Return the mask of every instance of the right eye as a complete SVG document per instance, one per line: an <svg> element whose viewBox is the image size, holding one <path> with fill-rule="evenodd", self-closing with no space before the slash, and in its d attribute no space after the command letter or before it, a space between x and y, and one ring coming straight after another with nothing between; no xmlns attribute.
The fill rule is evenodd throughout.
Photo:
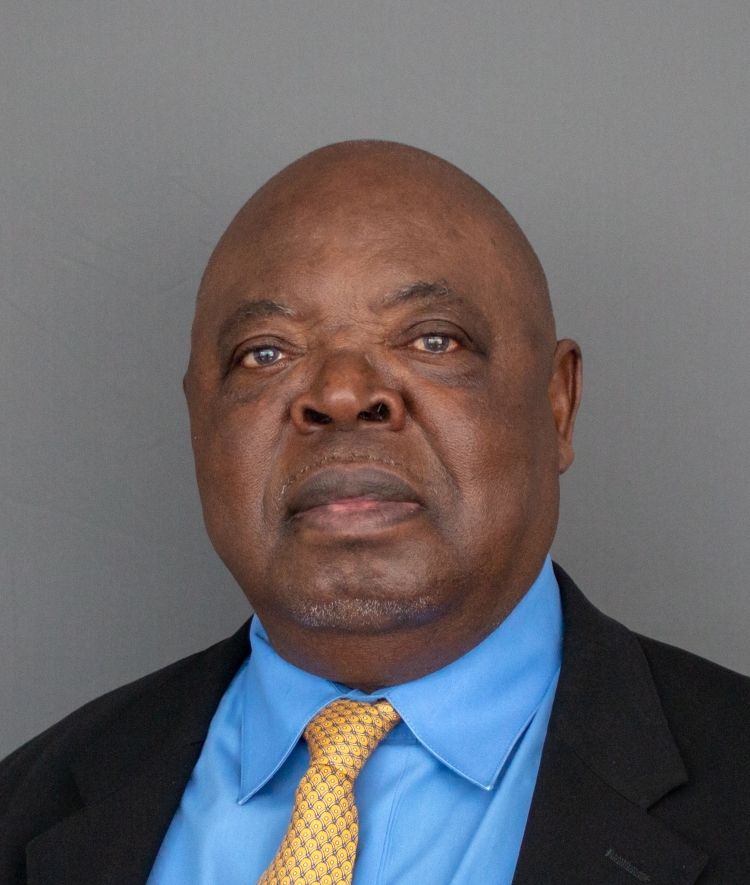
<svg viewBox="0 0 750 885"><path fill-rule="evenodd" d="M282 351L277 347L270 345L265 345L253 348L244 355L240 362L240 366L251 368L272 365L279 361L282 357Z"/></svg>

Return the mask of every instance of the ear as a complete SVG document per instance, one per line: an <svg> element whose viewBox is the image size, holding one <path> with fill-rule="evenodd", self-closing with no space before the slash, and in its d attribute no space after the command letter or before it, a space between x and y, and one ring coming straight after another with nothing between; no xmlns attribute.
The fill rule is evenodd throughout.
<svg viewBox="0 0 750 885"><path fill-rule="evenodd" d="M580 348L576 342L570 339L561 339L557 344L554 356L552 375L548 390L550 402L558 436L559 462L559 473L564 473L572 464L574 457L572 441L575 420L582 394L582 356Z"/></svg>

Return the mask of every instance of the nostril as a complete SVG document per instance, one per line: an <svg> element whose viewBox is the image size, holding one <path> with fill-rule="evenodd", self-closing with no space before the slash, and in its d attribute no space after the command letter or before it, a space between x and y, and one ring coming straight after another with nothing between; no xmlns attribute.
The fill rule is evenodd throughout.
<svg viewBox="0 0 750 885"><path fill-rule="evenodd" d="M304 408L304 419L306 423L317 424L327 424L332 422L332 418L329 416L310 408Z"/></svg>
<svg viewBox="0 0 750 885"><path fill-rule="evenodd" d="M390 416L390 408L384 403L379 403L369 409L359 411L358 418L368 421L372 421L379 422L387 420Z"/></svg>

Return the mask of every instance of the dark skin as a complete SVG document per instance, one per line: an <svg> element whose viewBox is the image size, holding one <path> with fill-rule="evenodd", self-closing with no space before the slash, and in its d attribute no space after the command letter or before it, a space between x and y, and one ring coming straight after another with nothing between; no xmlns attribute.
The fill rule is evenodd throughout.
<svg viewBox="0 0 750 885"><path fill-rule="evenodd" d="M415 679L450 663L483 640L509 613L537 577L552 541L558 519L559 475L573 463L572 432L581 392L581 352L573 340L556 341L544 276L531 247L507 211L478 184L451 165L415 149L384 143L352 143L323 148L282 171L246 204L219 243L201 284L193 331L191 359L185 381L199 486L209 538L261 619L274 649L289 662L312 673L367 691Z"/></svg>

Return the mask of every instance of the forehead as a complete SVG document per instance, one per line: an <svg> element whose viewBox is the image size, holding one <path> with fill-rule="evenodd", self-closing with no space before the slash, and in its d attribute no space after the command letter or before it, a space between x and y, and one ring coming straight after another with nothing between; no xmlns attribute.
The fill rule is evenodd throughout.
<svg viewBox="0 0 750 885"><path fill-rule="evenodd" d="M449 288L485 312L508 311L516 300L523 270L507 236L496 226L440 193L411 193L407 191L398 195L381 194L364 206L360 199L287 202L256 213L229 231L215 252L204 285L212 313L216 319L234 310L241 301L260 298L283 302L296 311L317 310L334 313L358 307L377 309L391 296L420 281L444 281Z"/></svg>

